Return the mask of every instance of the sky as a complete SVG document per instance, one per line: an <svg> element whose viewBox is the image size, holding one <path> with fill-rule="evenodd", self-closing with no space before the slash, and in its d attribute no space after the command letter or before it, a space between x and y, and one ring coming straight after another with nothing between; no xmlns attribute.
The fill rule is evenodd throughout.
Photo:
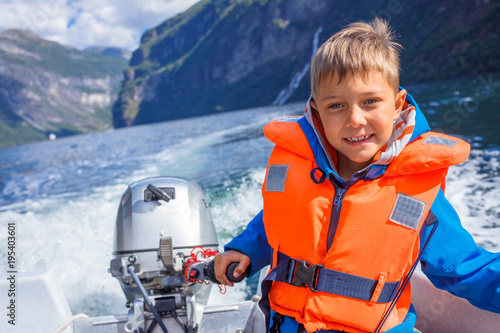
<svg viewBox="0 0 500 333"><path fill-rule="evenodd" d="M0 0L0 30L15 28L29 30L43 38L80 49L92 46L111 46L123 48L133 51L139 46L142 33L149 29L156 26L172 16L184 11L200 0L56 0Z"/></svg>

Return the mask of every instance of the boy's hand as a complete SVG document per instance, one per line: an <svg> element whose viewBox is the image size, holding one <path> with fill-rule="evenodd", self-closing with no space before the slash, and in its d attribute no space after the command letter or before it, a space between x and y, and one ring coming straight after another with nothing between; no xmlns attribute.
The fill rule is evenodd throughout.
<svg viewBox="0 0 500 333"><path fill-rule="evenodd" d="M216 255L214 259L214 268L216 277L218 281L225 285L234 286L234 284L228 280L226 276L226 272L228 265L232 262L238 262L239 264L234 271L234 276L237 277L245 273L246 269L250 263L250 258L244 254L238 251L234 250L229 250L229 251Z"/></svg>

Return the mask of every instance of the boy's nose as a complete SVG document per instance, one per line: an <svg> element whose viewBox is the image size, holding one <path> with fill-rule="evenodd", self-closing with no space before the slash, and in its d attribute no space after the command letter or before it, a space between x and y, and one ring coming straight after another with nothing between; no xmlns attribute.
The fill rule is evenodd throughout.
<svg viewBox="0 0 500 333"><path fill-rule="evenodd" d="M360 108L355 106L350 109L347 116L347 120L346 123L348 127L358 127L365 126L366 124L366 120L364 116L364 111Z"/></svg>

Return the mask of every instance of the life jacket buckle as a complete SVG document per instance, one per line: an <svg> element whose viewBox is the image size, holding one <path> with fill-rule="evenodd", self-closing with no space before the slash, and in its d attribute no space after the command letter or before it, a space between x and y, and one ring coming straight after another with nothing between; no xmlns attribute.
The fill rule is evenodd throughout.
<svg viewBox="0 0 500 333"><path fill-rule="evenodd" d="M303 260L289 258L287 264L287 268L285 272L285 277L284 281L289 284L299 287L308 287L312 291L317 292L316 286L319 269L325 267L320 264L313 265Z"/></svg>

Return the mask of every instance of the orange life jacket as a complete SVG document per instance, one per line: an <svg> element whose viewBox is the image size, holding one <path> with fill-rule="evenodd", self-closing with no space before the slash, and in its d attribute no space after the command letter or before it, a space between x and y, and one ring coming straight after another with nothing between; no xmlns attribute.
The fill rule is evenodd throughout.
<svg viewBox="0 0 500 333"><path fill-rule="evenodd" d="M408 275L418 258L420 246L419 232L437 194L445 179L448 167L466 161L470 149L468 144L456 138L430 132L421 136L406 146L395 160L387 168L383 177L372 180L361 179L348 185L344 190L330 178L319 171L313 153L298 122L276 121L267 125L264 129L265 136L276 144L268 163L266 178L263 186L264 212L263 218L267 237L273 251L273 269L280 262L279 255L299 260L292 265L288 282L273 282L269 295L271 310L294 318L310 332L321 330L344 330L348 332L373 332L389 308L397 287L401 293L381 330L385 331L403 322L410 306L411 291L409 283L403 291L401 282ZM336 288L335 293L316 291L317 276L302 287L290 284L302 264L305 260L309 269L313 264L320 271L336 273L324 276L324 283ZM343 281L355 280L372 281L369 298L358 298L358 284L342 286ZM328 249L328 237L331 244Z"/></svg>

